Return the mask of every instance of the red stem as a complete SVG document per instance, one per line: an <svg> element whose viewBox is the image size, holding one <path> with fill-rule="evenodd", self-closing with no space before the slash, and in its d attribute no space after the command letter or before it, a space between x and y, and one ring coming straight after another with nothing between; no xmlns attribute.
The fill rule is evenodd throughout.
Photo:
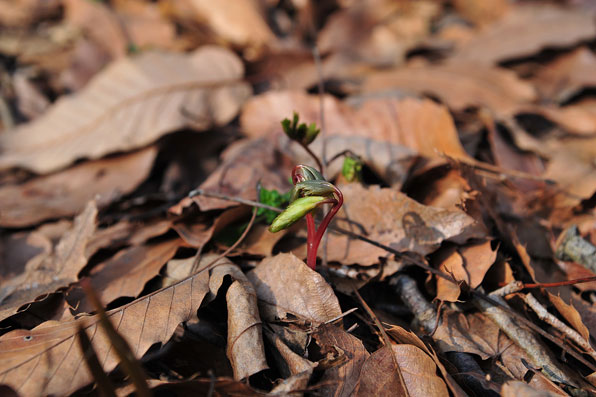
<svg viewBox="0 0 596 397"><path fill-rule="evenodd" d="M335 194L337 195L337 199L333 199L322 201L319 205L330 203L334 205L332 208L327 214L321 223L312 240L309 239L307 243L307 263L310 268L314 270L316 266L317 255L318 247L320 243L325 231L329 224L331 220L339 210L343 203L343 195L339 189L335 188Z"/></svg>
<svg viewBox="0 0 596 397"><path fill-rule="evenodd" d="M315 256L314 262L312 262L311 257L311 253L313 249L312 245L315 234L315 222L312 213L308 213L306 216L307 228L307 263L314 271L316 263L316 253Z"/></svg>

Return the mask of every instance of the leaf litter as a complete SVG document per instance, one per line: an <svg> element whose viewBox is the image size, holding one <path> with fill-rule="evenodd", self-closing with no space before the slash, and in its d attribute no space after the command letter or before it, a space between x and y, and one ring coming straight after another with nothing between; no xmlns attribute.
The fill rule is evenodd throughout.
<svg viewBox="0 0 596 397"><path fill-rule="evenodd" d="M594 160L594 8L584 1L546 2L417 1L225 2L216 6L200 0L86 2L29 0L0 6L0 64L0 383L18 395L67 395L91 392L102 381L78 345L82 327L116 394L142 393L115 337L107 334L82 286L90 283L154 393L211 395L394 395L406 391L409 396L518 395L587 395L596 394L594 350L595 282L592 258L596 242ZM270 233L268 224L287 206L294 165L317 165L309 151L325 160L324 178L343 192L343 206L330 225L314 266L305 264L311 220L300 221L280 233ZM280 122L293 115L323 131L310 147L286 136ZM322 222L319 208L312 213L315 224Z"/></svg>

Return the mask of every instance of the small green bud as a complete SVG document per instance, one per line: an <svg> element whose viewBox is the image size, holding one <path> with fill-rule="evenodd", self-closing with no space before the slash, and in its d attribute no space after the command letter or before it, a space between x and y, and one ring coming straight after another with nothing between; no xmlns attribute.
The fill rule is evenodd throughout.
<svg viewBox="0 0 596 397"><path fill-rule="evenodd" d="M321 173L316 169L310 166L304 165L299 165L294 168L293 174L297 179L298 182L307 181L312 181L316 180L325 181L325 180Z"/></svg>
<svg viewBox="0 0 596 397"><path fill-rule="evenodd" d="M321 202L326 200L326 197L316 196L311 196L309 197L302 197L295 200L281 213L275 218L269 228L269 231L273 233L280 231L287 228L302 218L308 213L316 208Z"/></svg>
<svg viewBox="0 0 596 397"><path fill-rule="evenodd" d="M342 174L348 182L361 181L362 162L359 158L351 156L346 156L343 163L342 170Z"/></svg>
<svg viewBox="0 0 596 397"><path fill-rule="evenodd" d="M320 130L316 128L316 124L312 123L308 126L304 123L298 124L299 119L299 115L294 111L292 120L285 118L281 123L283 129L285 134L292 140L299 142L304 145L307 145L313 142L318 135Z"/></svg>

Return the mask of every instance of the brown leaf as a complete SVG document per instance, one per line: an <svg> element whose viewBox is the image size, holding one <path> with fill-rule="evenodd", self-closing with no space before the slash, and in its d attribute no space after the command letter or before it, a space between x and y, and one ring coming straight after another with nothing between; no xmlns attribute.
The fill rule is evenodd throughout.
<svg viewBox="0 0 596 397"><path fill-rule="evenodd" d="M266 258L253 270L246 275L254 286L258 297L262 317L267 321L273 321L277 319L284 319L291 315L317 324L337 318L341 313L339 303L332 289L319 274L311 269L302 261L292 254L278 254L277 256Z"/></svg>
<svg viewBox="0 0 596 397"><path fill-rule="evenodd" d="M288 191L291 186L287 179L291 174L292 165L287 161L280 160L279 155L270 142L262 139L253 139L238 142L229 146L222 155L222 164L199 187L209 192L217 192L234 197L239 197L255 201L257 182L261 181L263 187L270 190L275 189L281 192ZM193 198L185 198L178 204L170 209L171 212L178 214L185 208L191 205L194 200L202 211L227 208L238 204L231 201L199 196Z"/></svg>
<svg viewBox="0 0 596 397"><path fill-rule="evenodd" d="M571 301L569 304L565 303L561 297L548 293L548 297L551 302L557 310L563 317L574 329L580 333L585 340L590 341L590 334L587 327L583 324L582 318L580 314Z"/></svg>
<svg viewBox="0 0 596 397"><path fill-rule="evenodd" d="M486 273L496 260L497 254L497 250L493 250L491 246L491 241L484 241L486 242L474 243L461 248L452 247L442 252L439 261L439 270L453 276L455 280L465 282L470 288L474 289L480 285ZM437 278L437 299L453 302L457 301L460 291L458 286L442 278Z"/></svg>
<svg viewBox="0 0 596 397"><path fill-rule="evenodd" d="M460 15L470 21L477 25L483 26L484 25L488 25L501 18L510 10L510 6L508 0L495 0L488 2L480 2L473 0L455 0L454 3L455 8Z"/></svg>
<svg viewBox="0 0 596 397"><path fill-rule="evenodd" d="M234 379L238 380L246 378L260 371L268 368L263 343L261 322L257 302L257 294L251 282L238 266L227 260L219 260L211 273L210 287L212 293L216 293L214 285L221 285L223 277L232 276L233 281L226 293L228 317L227 348L226 353L231 363L234 373Z"/></svg>
<svg viewBox="0 0 596 397"><path fill-rule="evenodd" d="M116 157L87 162L75 166L62 172L36 178L23 184L17 185L9 185L0 187L0 226L17 227L29 226L48 219L71 216L82 210L89 200L97 198L97 205L101 208L106 206L123 195L132 192L148 176L158 151L154 146L141 151Z"/></svg>
<svg viewBox="0 0 596 397"><path fill-rule="evenodd" d="M15 313L19 306L31 302L39 296L50 293L77 280L78 273L87 264L86 245L89 239L94 233L96 225L97 208L94 201L90 201L84 211L76 217L73 227L63 235L53 252L42 259L34 258L27 263L25 271L17 277L11 279L3 285L0 294L2 305L0 309L0 318L3 319Z"/></svg>
<svg viewBox="0 0 596 397"><path fill-rule="evenodd" d="M518 381L507 381L503 386L501 390L501 396L504 397L553 397L560 396L560 394L555 393L545 390L537 390L533 387L524 382Z"/></svg>
<svg viewBox="0 0 596 397"><path fill-rule="evenodd" d="M227 123L234 116L251 89L239 80L243 73L242 63L234 54L220 47L205 46L188 55L168 53L146 52L134 58L125 58L112 64L95 77L81 92L61 99L54 104L45 115L0 137L0 147L3 153L0 157L0 168L21 166L39 173L47 173L65 166L80 158L97 158L112 152L133 149L150 143L164 134L189 124L188 114L192 116L197 128L203 129Z"/></svg>
<svg viewBox="0 0 596 397"><path fill-rule="evenodd" d="M366 188L358 184L340 186L344 196L344 204L336 219L349 217L351 225L338 221L343 228L353 227L360 233L365 232L368 238L390 246L396 250L414 252L424 255L431 253L444 241L451 241L462 243L469 239L482 237L484 233L477 222L460 210L450 210L425 206L395 190L373 186ZM388 255L384 250L374 248L367 244L362 244L343 235L330 234L328 249L328 260L350 264L370 265L378 262L378 257Z"/></svg>
<svg viewBox="0 0 596 397"><path fill-rule="evenodd" d="M0 24L4 26L16 27L18 26L27 25L57 12L61 4L60 0L2 0L0 3Z"/></svg>
<svg viewBox="0 0 596 397"><path fill-rule="evenodd" d="M283 382L277 385L272 392L283 393L289 393L293 391L298 391L306 389L314 368L315 364L292 350L276 333L269 331L265 327L265 334L274 347L273 355L282 376L285 378Z"/></svg>
<svg viewBox="0 0 596 397"><path fill-rule="evenodd" d="M536 99L535 91L532 85L520 79L511 71L473 62L454 62L449 64L436 66L412 66L386 71L377 72L365 78L362 89L367 93L397 89L395 90L410 92L422 95L430 93L436 95L452 109L461 111L470 106L486 107L500 116L510 115L518 109L520 105L530 103Z"/></svg>
<svg viewBox="0 0 596 397"><path fill-rule="evenodd" d="M421 350L414 345L402 344L392 344L391 348L383 347L372 354L363 364L356 396L389 395L402 388L396 373L395 364L390 354L394 354L400 367L409 395L413 397L450 396L443 380L436 375L437 368L433 360Z"/></svg>
<svg viewBox="0 0 596 397"><path fill-rule="evenodd" d="M561 107L549 106L542 106L525 109L528 113L536 113L557 124L564 128L567 132L583 136L594 136L596 129L596 100L589 98L585 100ZM595 81L594 86L596 85Z"/></svg>
<svg viewBox="0 0 596 397"><path fill-rule="evenodd" d="M331 386L323 386L320 390L324 395L341 396L352 396L355 390L361 371L363 365L370 355L364 346L361 340L339 328L331 324L327 324L317 329L313 336L323 355L333 355L332 359L336 360L331 367L326 370L320 382L324 385L328 384Z"/></svg>
<svg viewBox="0 0 596 397"><path fill-rule="evenodd" d="M95 43L99 45L108 53L112 59L117 59L125 56L128 48L128 41L122 24L115 13L105 3L73 0L65 0L64 3L66 20L74 26L80 29Z"/></svg>
<svg viewBox="0 0 596 397"><path fill-rule="evenodd" d="M324 96L324 103L326 126L329 135L361 136L372 140L406 146L425 156L434 157L442 153L455 158L464 158L468 157L459 140L453 120L446 107L427 99L406 98L402 99L370 99L365 101L356 109L330 96ZM292 91L267 92L248 101L243 109L240 120L243 130L247 135L255 137L277 132L281 132L280 121L290 116L294 110L299 113L302 121L308 123L319 122L319 100L318 96Z"/></svg>
<svg viewBox="0 0 596 397"><path fill-rule="evenodd" d="M275 37L265 21L264 12L259 2L254 0L232 0L214 3L208 0L188 0L192 8L196 13L195 18L208 25L217 35L234 45L245 46L261 46L270 43Z"/></svg>
<svg viewBox="0 0 596 397"><path fill-rule="evenodd" d="M82 353L77 347L77 327L81 326L86 329L105 371L109 372L119 363L109 341L99 326L97 315L66 322L47 321L31 330L14 330L0 337L0 382L9 385L22 395L69 394L93 380L86 366L82 364ZM176 284L143 297L117 309L111 310L107 314L117 330L128 342L137 358L141 356L156 342L167 342L180 322L190 319L195 313L209 290L209 272L202 272Z"/></svg>
<svg viewBox="0 0 596 397"><path fill-rule="evenodd" d="M584 87L596 86L596 78L593 72L596 65L596 56L588 49L584 47L580 48L568 54L563 55L555 60L555 61L540 68L532 81L543 96L558 102L566 101Z"/></svg>
<svg viewBox="0 0 596 397"><path fill-rule="evenodd" d="M452 58L457 61L475 61L490 65L497 62L530 55L548 46L567 46L594 36L596 29L594 25L592 13L580 10L541 4L524 4L512 7L510 12L498 21L484 29L455 51Z"/></svg>
<svg viewBox="0 0 596 397"><path fill-rule="evenodd" d="M146 283L157 275L164 264L173 257L180 244L180 240L170 240L153 245L145 245L132 247L121 251L109 260L93 268L89 275L91 285L103 303L108 304L119 297L135 297L141 293ZM89 313L93 311L93 307L85 296L75 292L69 294L68 299L72 307L77 308L78 313Z"/></svg>
<svg viewBox="0 0 596 397"><path fill-rule="evenodd" d="M170 21L166 19L160 11L158 4L145 2L140 0L133 0L131 1L119 1L114 4L122 25L125 29L132 44L141 49L159 47L157 48L165 49L172 46L176 33L174 24Z"/></svg>

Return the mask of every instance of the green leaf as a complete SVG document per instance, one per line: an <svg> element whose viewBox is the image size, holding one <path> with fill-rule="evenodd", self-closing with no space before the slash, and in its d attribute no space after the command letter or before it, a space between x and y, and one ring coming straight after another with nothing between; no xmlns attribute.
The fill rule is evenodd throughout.
<svg viewBox="0 0 596 397"><path fill-rule="evenodd" d="M293 202L281 213L274 219L269 229L270 232L274 233L287 228L302 218L308 213L316 208L319 204L327 199L327 197L315 196L310 196L308 197L302 197L297 199Z"/></svg>
<svg viewBox="0 0 596 397"><path fill-rule="evenodd" d="M281 195L276 189L269 190L261 188L259 196L259 202L266 204L273 207L282 208L285 204L289 202L290 198L290 192L285 193ZM264 216L266 223L270 224L274 220L278 213L274 211L262 208L259 208L257 212L257 216Z"/></svg>
<svg viewBox="0 0 596 397"><path fill-rule="evenodd" d="M290 202L294 202L298 197L317 196L322 196L327 197L332 196L335 191L334 185L326 181L316 180L307 180L302 182L297 183L294 187L290 192Z"/></svg>
<svg viewBox="0 0 596 397"><path fill-rule="evenodd" d="M361 181L362 161L358 158L351 156L346 156L343 163L342 170L342 174L348 182Z"/></svg>

